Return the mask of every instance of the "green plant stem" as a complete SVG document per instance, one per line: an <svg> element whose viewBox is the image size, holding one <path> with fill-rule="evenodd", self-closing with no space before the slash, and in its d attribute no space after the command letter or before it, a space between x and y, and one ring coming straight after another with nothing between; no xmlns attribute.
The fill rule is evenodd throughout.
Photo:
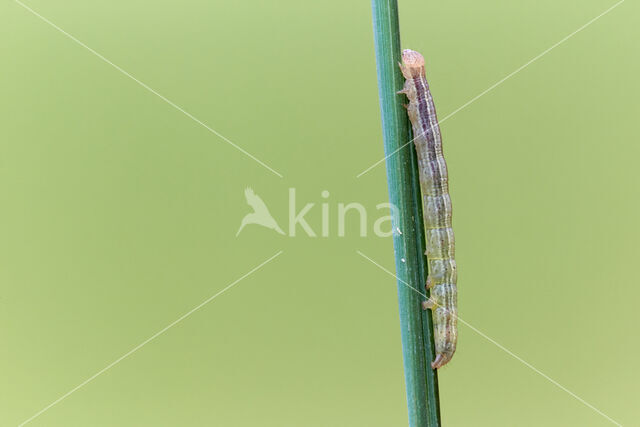
<svg viewBox="0 0 640 427"><path fill-rule="evenodd" d="M398 293L409 422L410 427L440 426L440 416L437 372L430 367L434 357L433 328L430 311L422 311L421 303L425 298L419 293L426 293L425 286L427 268L425 252L421 197L416 156L413 143L399 149L411 139L411 132L406 111L403 106L406 100L396 92L402 89L403 81L398 65L401 55L397 0L372 0L374 38L385 153L388 183L390 202L398 208L399 216L393 220L395 261L398 280Z"/></svg>

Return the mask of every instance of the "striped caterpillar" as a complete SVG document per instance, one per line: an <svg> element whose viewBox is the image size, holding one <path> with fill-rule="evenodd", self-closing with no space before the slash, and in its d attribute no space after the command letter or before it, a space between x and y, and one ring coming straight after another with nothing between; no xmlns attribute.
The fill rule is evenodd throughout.
<svg viewBox="0 0 640 427"><path fill-rule="evenodd" d="M442 151L441 135L433 101L426 78L423 57L420 53L406 49L402 54L401 71L406 80L401 93L406 95L409 101L407 109L413 132L418 161L419 175L423 204L423 210L426 239L426 253L429 271L426 286L431 292L430 298L423 302L423 309L431 309L433 318L436 357L432 364L433 369L440 368L450 361L456 349L457 335L457 270L454 258L455 252L454 236L451 221L452 212L451 201L448 191L448 176L446 163Z"/></svg>

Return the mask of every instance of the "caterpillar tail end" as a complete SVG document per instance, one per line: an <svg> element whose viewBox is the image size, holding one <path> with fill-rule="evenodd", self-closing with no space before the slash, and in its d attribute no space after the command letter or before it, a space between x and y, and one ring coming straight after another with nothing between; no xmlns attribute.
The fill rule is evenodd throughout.
<svg viewBox="0 0 640 427"><path fill-rule="evenodd" d="M448 363L451 360L452 356L447 354L446 354L441 353L437 354L435 359L432 363L431 365L432 369L438 369L442 367Z"/></svg>

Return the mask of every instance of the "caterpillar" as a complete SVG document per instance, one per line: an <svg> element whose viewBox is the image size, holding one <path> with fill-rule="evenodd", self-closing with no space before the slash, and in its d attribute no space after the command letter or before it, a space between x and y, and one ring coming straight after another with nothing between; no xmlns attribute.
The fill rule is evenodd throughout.
<svg viewBox="0 0 640 427"><path fill-rule="evenodd" d="M448 175L446 163L443 155L441 135L434 104L425 75L424 58L420 53L407 49L402 52L402 61L399 65L405 80L403 89L398 92L407 96L409 102L406 106L413 132L415 148L417 153L420 185L422 195L428 272L426 287L431 293L430 298L422 303L424 309L431 309L434 327L434 338L436 358L432 363L432 368L437 369L448 363L456 350L457 338L457 269L455 259L455 246L451 220L452 210L448 187Z"/></svg>

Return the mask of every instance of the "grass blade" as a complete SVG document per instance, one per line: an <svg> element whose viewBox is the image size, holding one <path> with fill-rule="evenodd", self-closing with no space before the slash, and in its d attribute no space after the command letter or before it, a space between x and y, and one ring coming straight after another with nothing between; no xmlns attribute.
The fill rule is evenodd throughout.
<svg viewBox="0 0 640 427"><path fill-rule="evenodd" d="M425 298L405 284L406 282L423 293L427 270L425 252L421 197L415 151L412 143L386 159L386 165L390 202L399 208L399 217L394 219L393 230L400 230L402 234L394 232L394 248L396 271L398 279L398 293L405 377L410 427L440 426L440 417L437 372L431 369L430 365L434 358L433 327L430 311L422 311L420 303ZM372 0L374 39L385 154L392 154L412 138L407 115L403 106L404 98L396 93L402 88L403 82L398 66L401 54L397 0Z"/></svg>

